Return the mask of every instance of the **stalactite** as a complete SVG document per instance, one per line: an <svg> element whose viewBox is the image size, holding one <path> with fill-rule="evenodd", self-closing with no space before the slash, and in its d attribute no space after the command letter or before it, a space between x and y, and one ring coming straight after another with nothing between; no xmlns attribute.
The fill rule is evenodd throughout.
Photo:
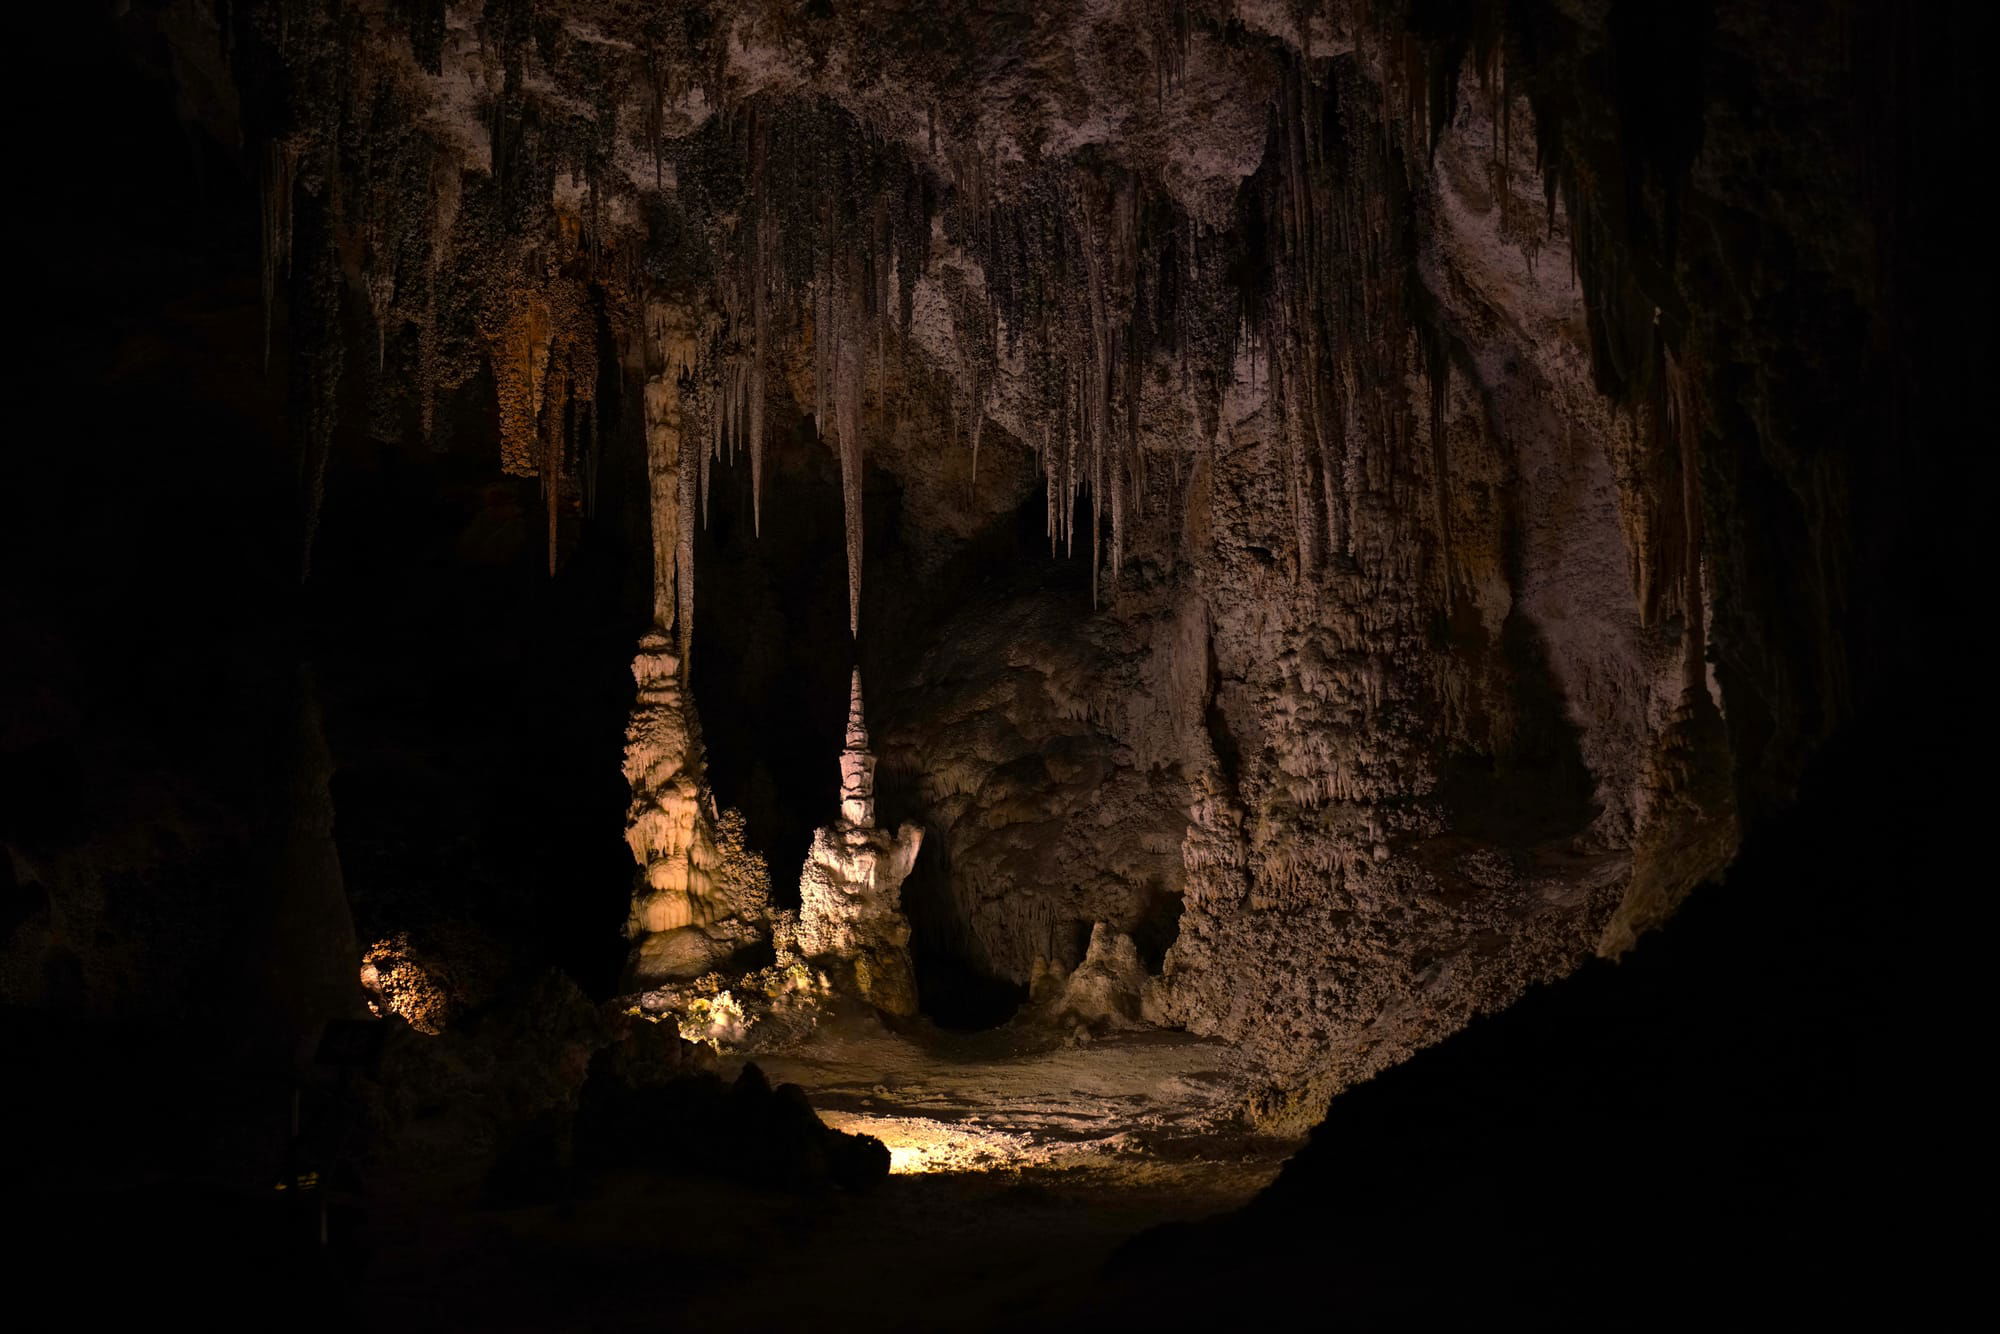
<svg viewBox="0 0 2000 1334"><path fill-rule="evenodd" d="M556 418L542 428L543 458L540 470L540 481L545 511L547 573L552 579L556 572L558 555L561 460L562 454L561 413L559 408L548 415Z"/></svg>
<svg viewBox="0 0 2000 1334"><path fill-rule="evenodd" d="M1430 388L1429 435L1432 453L1431 474L1435 520L1439 537L1441 573L1448 597L1452 593L1454 582L1454 554L1449 496L1450 466L1447 436L1447 419L1450 379L1450 365L1439 342L1433 338L1427 368Z"/></svg>
<svg viewBox="0 0 2000 1334"><path fill-rule="evenodd" d="M309 247L304 269L295 275L289 304L295 318L291 349L295 411L301 438L299 464L301 503L300 579L308 577L325 492L325 478L337 422L340 382L345 363L341 313L342 278L330 207L322 201L309 234Z"/></svg>
<svg viewBox="0 0 2000 1334"><path fill-rule="evenodd" d="M1685 667L1689 692L1701 689L1706 668L1706 631L1703 586L1703 548L1704 526L1699 472L1700 426L1694 395L1694 381L1670 350L1662 346L1660 419L1672 444L1681 485L1682 549L1679 574L1679 599L1686 629Z"/></svg>
<svg viewBox="0 0 2000 1334"><path fill-rule="evenodd" d="M675 616L681 669L684 674L691 669L694 620L694 539L697 514L697 477L702 449L698 432L690 421L691 403L695 390L691 371L685 368L680 371L677 392L680 402L680 417L678 475L678 508Z"/></svg>
<svg viewBox="0 0 2000 1334"><path fill-rule="evenodd" d="M859 402L861 388L860 345L849 329L837 327L833 333L835 390L834 395L835 433L841 476L844 517L845 548L849 579L850 634L858 636L863 560L863 447L860 433Z"/></svg>
<svg viewBox="0 0 2000 1334"><path fill-rule="evenodd" d="M768 267L769 233L763 213L761 184L753 204L751 259L749 274L752 332L749 373L747 378L748 412L748 447L752 479L753 532L761 536L761 499L764 465L764 421L766 390ZM765 150L761 127L753 134L753 181L761 178Z"/></svg>
<svg viewBox="0 0 2000 1334"><path fill-rule="evenodd" d="M536 476L542 461L537 443L551 350L553 318L546 296L539 289L514 294L487 337L499 406L502 470L521 476Z"/></svg>
<svg viewBox="0 0 2000 1334"><path fill-rule="evenodd" d="M624 50L633 144L654 157L647 242L604 255L622 186L605 138L617 134L618 91L598 103L596 137L553 163L586 183L587 201L522 213L521 185L553 164L535 144L558 123L524 75L530 31L512 12L484 16L476 30L500 52L493 110L513 139L494 148L498 178L456 254L457 169L431 168L436 203L418 342L422 429L432 432L448 301L474 304L501 400L503 467L542 479L554 552L568 458L599 425L582 349L599 335L577 294L602 291L613 338L624 338L611 291L650 282L714 313L688 369L685 496L704 521L715 470L747 452L753 529L760 534L769 367L809 350L814 422L840 463L851 629L857 635L864 563L865 429L893 430L899 399L932 374L953 384L947 419L968 434L967 504L976 504L988 416L1040 415L1046 428L1038 448L1051 549L1090 558L1095 600L1116 599L1157 505L1187 505L1192 456L1222 438L1221 404L1244 351L1263 392L1292 530L1285 564L1304 582L1353 561L1354 518L1364 492L1421 478L1387 443L1411 438L1411 373L1447 380L1424 348L1410 231L1408 159L1428 150L1444 119L1434 56L1423 42L1386 47L1403 114L1381 115L1360 58L1281 54L1263 162L1242 187L1233 224L1195 219L1160 181L1099 158L1001 162L998 143L928 125L936 153L925 161L831 101L765 92L731 101L697 130L669 127L682 94L709 79L719 55L682 22L648 18ZM1144 19L1163 100L1186 79L1193 28L1187 0L1148 0ZM912 292L926 278L944 289L951 329L935 363L911 367ZM379 336L389 322L395 280L421 272L412 252L370 265ZM516 258L497 275L468 275L477 226ZM1195 432L1161 431L1148 414L1173 394ZM267 262L282 259L280 208L267 182ZM948 264L929 263L934 227L954 250ZM525 217L547 234L516 240L506 230ZM1487 45L1480 68L1498 87L1501 64ZM1432 451L1442 450L1442 413L1432 404Z"/></svg>
<svg viewBox="0 0 2000 1334"><path fill-rule="evenodd" d="M986 406L983 393L975 390L970 419L970 451L968 489L968 505L976 502L980 445L986 417Z"/></svg>
<svg viewBox="0 0 2000 1334"><path fill-rule="evenodd" d="M1188 0L1146 0L1155 72L1156 98L1163 102L1168 93L1179 89L1185 82L1187 63L1192 40L1192 25Z"/></svg>

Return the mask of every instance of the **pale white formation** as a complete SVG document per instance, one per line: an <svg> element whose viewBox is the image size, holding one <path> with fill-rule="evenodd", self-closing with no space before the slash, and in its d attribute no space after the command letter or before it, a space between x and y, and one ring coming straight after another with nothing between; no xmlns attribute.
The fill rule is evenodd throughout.
<svg viewBox="0 0 2000 1334"><path fill-rule="evenodd" d="M1038 960L1030 983L1030 1003L1038 1014L1059 1028L1101 1034L1127 1029L1161 1025L1167 1022L1166 1001L1161 980L1147 973L1134 938L1100 921L1093 925L1085 958L1067 974L1056 960Z"/></svg>
<svg viewBox="0 0 2000 1334"><path fill-rule="evenodd" d="M916 985L908 948L911 928L900 907L900 890L919 853L923 828L906 822L893 835L875 826L874 788L875 756L870 752L858 669L852 677L849 720L841 762L840 818L817 831L801 875L801 906L796 938L798 952L882 1012L907 1016L916 1013Z"/></svg>

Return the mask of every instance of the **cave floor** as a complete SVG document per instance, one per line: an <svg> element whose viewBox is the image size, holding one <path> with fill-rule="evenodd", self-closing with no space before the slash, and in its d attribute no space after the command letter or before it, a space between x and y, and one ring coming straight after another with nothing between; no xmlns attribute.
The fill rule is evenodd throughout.
<svg viewBox="0 0 2000 1334"><path fill-rule="evenodd" d="M829 1125L879 1136L892 1148L893 1174L869 1193L797 1193L693 1177L614 1172L598 1175L558 1201L502 1208L415 1210L376 1223L365 1300L413 1328L503 1330L1047 1328L1059 1324L1122 1243L1145 1229L1236 1208L1273 1177L1293 1144L1245 1132L1239 1112L1255 1081L1255 1064L1227 1045L1172 1034L1135 1034L1066 1047L1010 1029L975 1035L895 1034L871 1025L824 1029L797 1050L755 1058L774 1082L798 1082Z"/></svg>
<svg viewBox="0 0 2000 1334"><path fill-rule="evenodd" d="M1267 1182L1291 1145L1246 1129L1245 1107L1259 1083L1260 1066L1231 1045L1178 1033L1144 1032L1078 1042L1012 1026L977 1034L901 1033L859 1024L825 1027L798 1048L754 1058L774 1082L798 1083L828 1125L875 1136L889 1146L895 1175L1006 1172L1065 1181L1067 1189L1173 1187L1238 1203Z"/></svg>

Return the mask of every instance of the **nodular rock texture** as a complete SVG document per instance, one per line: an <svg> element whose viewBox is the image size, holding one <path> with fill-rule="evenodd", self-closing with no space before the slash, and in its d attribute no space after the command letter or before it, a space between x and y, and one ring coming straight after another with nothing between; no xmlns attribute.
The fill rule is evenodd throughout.
<svg viewBox="0 0 2000 1334"><path fill-rule="evenodd" d="M1089 597L1007 596L939 632L884 709L884 768L927 837L927 899L970 966L1017 986L1082 963L1100 924L1135 941L1164 1022L1262 1047L1284 1081L1314 1092L1362 1078L1595 953L1617 953L1731 858L1742 813L1783 799L1814 744L1848 709L1840 552L1847 474L1809 442L1837 405L1812 397L1851 352L1864 228L1829 223L1805 249L1761 250L1754 219L1793 222L1762 174L1747 106L1796 111L1842 39L1829 20L1782 37L1755 20L1574 4L1276 6L1255 0L1107 0L1082 7L743 3L644 8L595 0L364 5L234 4L218 27L245 133L264 156L266 291L291 314L305 513L319 506L320 441L342 391L398 430L431 431L441 404L487 395L500 427L494 466L541 480L552 569L595 504L605 404L643 404L656 596L632 734L635 980L691 979L762 931L758 878L706 795L686 670L694 635L693 537L721 469L747 467L759 526L770 420L803 411L839 466L850 633L869 643L864 478L885 469L903 489L899 541L941 563L1028 504L1041 509L1050 549L1088 570ZM1706 110L1674 61L1778 41L1802 54L1747 93L1718 65ZM1828 316L1827 366L1770 354L1772 293L1814 298ZM340 330L366 320L373 346L342 353Z"/></svg>

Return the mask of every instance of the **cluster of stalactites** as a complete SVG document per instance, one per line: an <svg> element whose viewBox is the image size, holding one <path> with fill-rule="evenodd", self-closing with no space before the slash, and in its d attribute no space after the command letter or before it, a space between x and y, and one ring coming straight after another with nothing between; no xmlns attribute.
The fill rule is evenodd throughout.
<svg viewBox="0 0 2000 1334"><path fill-rule="evenodd" d="M748 106L736 112L738 149L748 168L739 204L714 237L717 261L703 352L681 380L691 457L683 469L681 542L706 515L713 467L748 453L753 523L760 533L769 367L791 347L810 345L815 426L840 463L851 634L859 634L864 542L864 428L890 428L891 379L907 384L911 294L937 207L947 236L970 262L941 274L951 323L950 376L977 478L980 444L1005 363L1041 432L1028 438L1044 477L1050 549L1074 555L1085 525L1095 603L1101 574L1118 584L1130 550L1131 523L1164 494L1171 509L1193 455L1211 447L1241 345L1264 376L1285 455L1301 574L1345 553L1356 464L1348 430L1401 444L1413 438L1405 386L1413 345L1408 242L1389 177L1403 166L1376 132L1346 126L1349 102L1323 64L1297 61L1282 83L1265 164L1245 189L1259 198L1233 234L1205 230L1158 190L1115 168L1041 167L1006 179L983 150L949 152L948 184L927 184L926 170L830 105ZM1195 447L1172 446L1168 486L1150 485L1141 416L1148 403L1177 400L1195 429ZM1251 245L1270 258L1262 290L1230 283L1235 251ZM530 357L503 369L503 430L510 379L538 405L538 364ZM1160 29L1185 61L1186 7L1163 4ZM1429 368L1441 389L1441 356Z"/></svg>
<svg viewBox="0 0 2000 1334"><path fill-rule="evenodd" d="M975 471L978 444L1002 360L1020 367L1030 418L1041 425L1028 439L1045 480L1047 532L1053 552L1076 553L1080 525L1087 522L1095 601L1100 570L1117 583L1127 558L1131 524L1160 491L1149 483L1147 451L1142 447L1142 410L1149 399L1178 404L1196 428L1196 449L1206 448L1214 433L1238 320L1225 280L1224 248L1162 195L1125 172L1044 168L1000 197L983 156L971 155L961 161L945 220L946 233L978 266L979 282L958 276L947 285L959 379L966 387ZM1179 493L1190 450L1173 447L1168 505Z"/></svg>
<svg viewBox="0 0 2000 1334"><path fill-rule="evenodd" d="M728 119L748 170L739 207L717 235L712 314L697 364L683 381L684 410L705 443L698 460L699 513L704 522L713 466L748 454L754 529L760 533L770 367L795 349L811 348L815 425L838 457L842 480L851 634L858 634L862 580L864 419L872 396L877 427L891 428L891 380L902 381L909 340L914 276L921 273L930 229L922 176L908 159L873 137L848 115L824 104L748 104Z"/></svg>
<svg viewBox="0 0 2000 1334"><path fill-rule="evenodd" d="M944 180L831 104L753 99L722 116L745 173L714 227L706 343L682 382L692 453L679 508L705 516L713 466L747 452L753 524L760 533L770 366L809 339L816 427L839 459L852 634L858 634L863 572L863 432L870 407L889 425L890 379L906 385L912 294L935 221L968 262L946 283L955 418L964 420L976 485L981 440L1005 370L1044 477L1050 550L1075 554L1085 525L1095 602L1101 573L1117 585L1131 550L1131 525L1153 503L1175 506L1186 467L1215 441L1221 398L1245 346L1265 382L1284 457L1301 575L1347 555L1356 477L1366 470L1350 438L1408 443L1413 434L1406 382L1420 360L1440 392L1446 375L1436 339L1414 338L1407 155L1337 61L1289 60L1275 99L1265 162L1244 187L1245 204L1234 229L1206 229L1158 188L1114 166L1001 166L977 143L946 148ZM500 397L503 467L542 478L548 495L552 564L558 483L595 389L596 329L578 279L520 282L484 332ZM448 252L457 189L438 189L420 331L423 419L430 424L439 268ZM1153 0L1149 14L1162 89L1183 79L1192 29L1184 0ZM1168 485L1151 485L1141 415L1175 401L1195 430L1173 430ZM274 203L266 220L268 265L283 260L283 219ZM598 189L590 187L590 269L596 270ZM385 275L381 303L396 298Z"/></svg>
<svg viewBox="0 0 2000 1334"><path fill-rule="evenodd" d="M499 311L483 330L498 397L503 470L511 474L540 478L547 519L549 572L554 574L557 558L557 533L563 482L581 430L591 424L599 372L594 314L582 283L558 276L538 283L529 280L509 290Z"/></svg>

